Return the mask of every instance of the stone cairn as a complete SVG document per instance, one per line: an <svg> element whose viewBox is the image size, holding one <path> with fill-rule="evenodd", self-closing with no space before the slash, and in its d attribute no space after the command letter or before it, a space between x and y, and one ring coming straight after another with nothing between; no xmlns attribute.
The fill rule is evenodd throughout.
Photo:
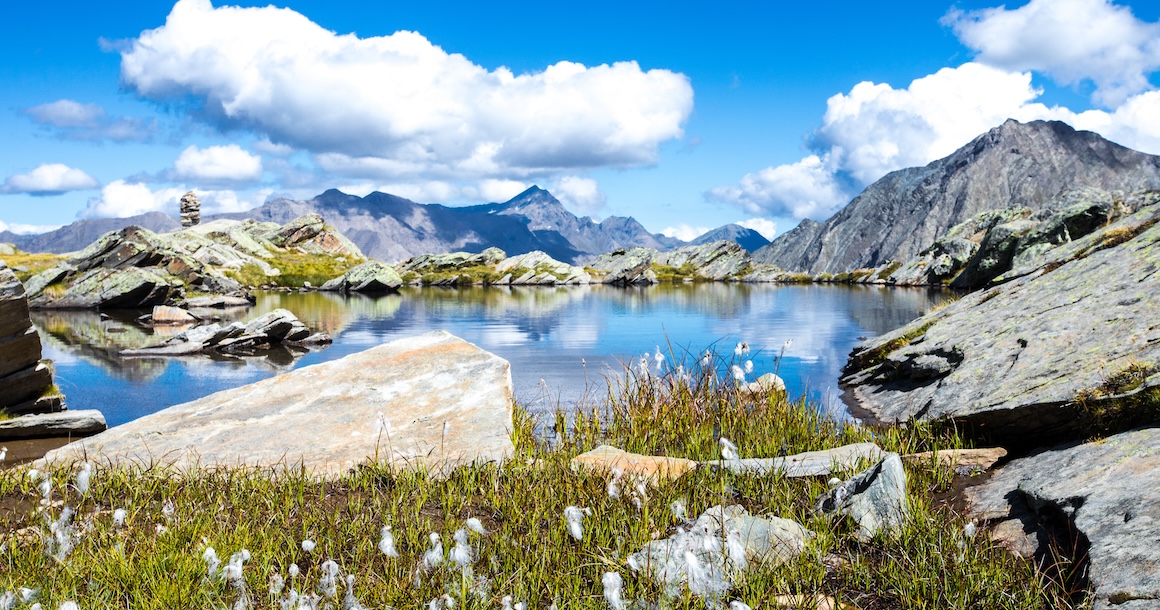
<svg viewBox="0 0 1160 610"><path fill-rule="evenodd" d="M180 215L183 229L194 226L200 223L200 202L196 195L191 191L186 193L180 200Z"/></svg>

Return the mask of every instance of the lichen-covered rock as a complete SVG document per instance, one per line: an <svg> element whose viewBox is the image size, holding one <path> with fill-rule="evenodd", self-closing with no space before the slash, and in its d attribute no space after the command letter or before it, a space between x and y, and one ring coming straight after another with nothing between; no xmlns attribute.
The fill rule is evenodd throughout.
<svg viewBox="0 0 1160 610"><path fill-rule="evenodd" d="M1015 460L1000 468L987 482L965 491L971 514L991 527L994 540L1041 561L1060 551L1080 564L1087 563L1087 581L1095 591L1095 608L1104 609L1124 607L1116 604L1133 600L1160 601L1160 489L1160 429L1152 427L1118 434L1094 442L1057 448ZM1059 529L1045 527L1054 523Z"/></svg>
<svg viewBox="0 0 1160 610"><path fill-rule="evenodd" d="M499 460L512 455L512 388L508 362L442 331L387 343L337 360L301 368L249 385L224 391L160 411L48 453L43 463L53 464L83 459L118 464L156 463L185 468L203 466L305 469L317 477L339 477L358 465L375 461L402 469L429 467L435 473L463 463Z"/></svg>
<svg viewBox="0 0 1160 610"><path fill-rule="evenodd" d="M857 413L885 423L950 418L962 429L1005 445L1022 447L1061 438L1083 436L1100 411L1115 413L1118 405L1130 403L1131 397L1160 386L1160 375L1145 375L1130 387L1100 389L1111 378L1135 364L1160 366L1160 327L1155 322L1160 299L1160 200L1087 236L1056 248L1035 267L999 286L968 295L940 310L855 348L843 382L861 410ZM1080 392L1100 390L1086 409L1077 402ZM1124 414L1129 418L1157 418L1144 409Z"/></svg>
<svg viewBox="0 0 1160 610"><path fill-rule="evenodd" d="M655 249L639 248L619 249L601 255L589 261L586 266L592 269L608 272L601 281L606 284L628 285L633 284L650 284L657 283L657 276L650 266L658 253Z"/></svg>
<svg viewBox="0 0 1160 610"><path fill-rule="evenodd" d="M592 278L582 267L574 266L554 259L542 251L533 251L527 253L506 258L495 265L496 273L505 275L506 280L496 283L517 285L558 284L568 285L573 284L589 284ZM518 275L510 275L519 270L526 270Z"/></svg>
<svg viewBox="0 0 1160 610"><path fill-rule="evenodd" d="M325 224L320 214L312 213L292 220L284 225L270 238L271 242L280 247L291 247L312 239L318 235L324 230Z"/></svg>
<svg viewBox="0 0 1160 610"><path fill-rule="evenodd" d="M841 483L819 496L815 503L815 509L817 513L847 515L859 525L856 535L860 540L868 541L881 531L891 535L899 533L909 515L906 487L906 475L899 454L889 453L876 465Z"/></svg>
<svg viewBox="0 0 1160 610"><path fill-rule="evenodd" d="M325 282L319 289L325 291L358 292L370 293L379 292L394 292L403 284L403 280L395 269L383 263L371 260L353 267L343 275Z"/></svg>
<svg viewBox="0 0 1160 610"><path fill-rule="evenodd" d="M1017 220L1008 223L997 225L988 232L977 250L963 270L950 284L951 288L968 289L980 287L1009 269L1020 240L1039 224L1031 220Z"/></svg>
<svg viewBox="0 0 1160 610"><path fill-rule="evenodd" d="M506 255L502 249L491 247L478 253L462 252L455 252L440 254L427 254L415 257L404 262L398 266L399 271L406 272L412 272L420 274L458 270L465 268L482 266L491 267L496 265L505 259Z"/></svg>
<svg viewBox="0 0 1160 610"><path fill-rule="evenodd" d="M180 281L160 270L129 267L121 269L95 268L78 276L58 297L44 290L30 299L30 305L36 307L66 309L104 308L144 308L167 303L182 297L185 289Z"/></svg>
<svg viewBox="0 0 1160 610"><path fill-rule="evenodd" d="M719 281L739 277L747 273L752 264L750 253L733 241L717 241L708 244L682 247L666 252L657 253L653 258L653 262L677 268L689 265L697 277Z"/></svg>

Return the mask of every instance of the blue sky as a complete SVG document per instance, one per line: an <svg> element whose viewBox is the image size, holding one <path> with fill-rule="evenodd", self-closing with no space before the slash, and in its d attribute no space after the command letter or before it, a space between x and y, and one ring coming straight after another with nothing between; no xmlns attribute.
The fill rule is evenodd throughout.
<svg viewBox="0 0 1160 610"><path fill-rule="evenodd" d="M80 217L125 216L156 209L175 214L179 195L194 188L208 212L245 210L275 195L306 199L332 186L361 195L380 189L423 202L470 203L504 200L532 183L548 188L579 215L633 215L650 229L690 237L700 230L739 220L766 232L790 230L804 216L823 220L883 173L942 157L1007 117L1060 119L1134 148L1160 154L1160 3L1054 0L1008 3L741 2L704 4L592 2L571 6L541 2L439 3L288 0L275 4L181 1L23 3L6 9L7 35L0 40L0 226L24 231L68 223Z"/></svg>

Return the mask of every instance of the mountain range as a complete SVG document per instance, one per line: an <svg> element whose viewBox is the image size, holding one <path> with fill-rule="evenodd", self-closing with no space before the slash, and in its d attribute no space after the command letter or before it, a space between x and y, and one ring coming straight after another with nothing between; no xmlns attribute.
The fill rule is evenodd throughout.
<svg viewBox="0 0 1160 610"><path fill-rule="evenodd" d="M1023 207L1038 211L1059 204L1063 193L1082 188L1094 188L1110 192L1160 188L1160 157L1128 149L1087 131L1078 131L1059 121L1018 122L1010 119L946 157L922 167L897 170L874 182L841 211L822 223L808 219L754 253L754 262L775 265L785 270L812 274L844 272L913 258L952 228L984 211Z"/></svg>

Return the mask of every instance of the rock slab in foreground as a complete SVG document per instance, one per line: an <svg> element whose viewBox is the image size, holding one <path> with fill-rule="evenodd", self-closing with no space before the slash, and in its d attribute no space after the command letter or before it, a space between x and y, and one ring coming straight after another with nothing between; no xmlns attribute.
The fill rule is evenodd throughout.
<svg viewBox="0 0 1160 610"><path fill-rule="evenodd" d="M29 414L0 421L0 439L23 439L57 437L71 437L92 435L107 430L106 422L101 412L97 410L67 410L58 412Z"/></svg>
<svg viewBox="0 0 1160 610"><path fill-rule="evenodd" d="M861 460L878 461L886 455L875 443L855 443L828 450L806 452L785 457L771 458L750 458L707 461L706 465L717 468L723 468L739 474L753 474L766 475L778 473L787 478L826 476L838 471L853 469Z"/></svg>
<svg viewBox="0 0 1160 610"><path fill-rule="evenodd" d="M1095 588L1095 608L1160 607L1160 448L1160 428L1148 428L1114 435L1099 441L1048 451L1014 461L999 469L988 482L967 490L967 498L974 517L999 523L991 535L1017 549L1023 547L1038 555L1048 552L1045 544L1051 532L1038 530L1038 524L1068 522L1088 541L1089 581ZM1114 605L1133 600L1148 600L1141 605ZM1018 538L1027 534L1031 542Z"/></svg>
<svg viewBox="0 0 1160 610"><path fill-rule="evenodd" d="M698 466L697 462L689 459L660 456L649 456L632 453L607 445L601 445L592 450L577 456L571 460L572 467L577 469L582 468L599 471L610 471L617 468L626 474L646 477L653 480L664 479L677 479Z"/></svg>
<svg viewBox="0 0 1160 610"><path fill-rule="evenodd" d="M302 467L317 476L337 476L359 464L376 461L400 467L430 466L433 470L467 462L499 460L511 454L512 388L508 362L445 332L434 332L381 345L335 361L306 367L262 381L169 408L46 454L45 463L82 459L125 464L170 464L180 468L203 466Z"/></svg>

